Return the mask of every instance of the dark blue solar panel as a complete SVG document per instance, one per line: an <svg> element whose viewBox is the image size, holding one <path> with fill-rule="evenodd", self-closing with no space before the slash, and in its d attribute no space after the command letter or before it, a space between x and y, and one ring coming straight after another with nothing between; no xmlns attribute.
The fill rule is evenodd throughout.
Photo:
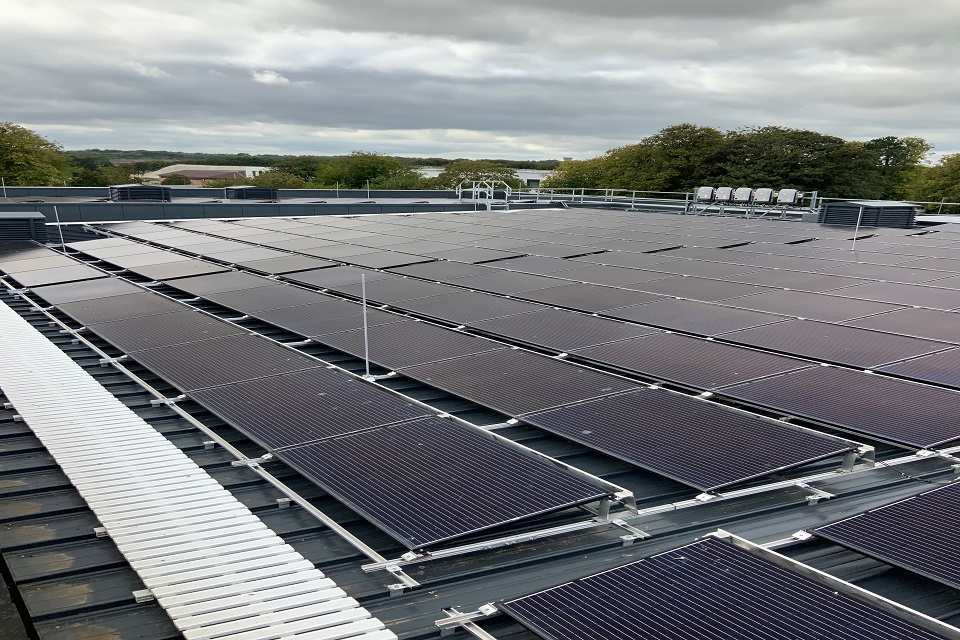
<svg viewBox="0 0 960 640"><path fill-rule="evenodd" d="M553 640L742 640L931 640L943 637L732 545L711 537L677 549L499 605L501 609L545 638Z"/></svg>
<svg viewBox="0 0 960 640"><path fill-rule="evenodd" d="M608 492L446 419L432 417L378 429L370 430L278 452L278 457L411 548L427 547L487 529L598 500Z"/></svg>

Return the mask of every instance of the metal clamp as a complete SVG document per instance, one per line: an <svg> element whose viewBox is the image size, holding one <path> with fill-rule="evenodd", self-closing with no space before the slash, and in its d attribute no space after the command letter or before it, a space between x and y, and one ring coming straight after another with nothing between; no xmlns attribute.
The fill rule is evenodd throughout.
<svg viewBox="0 0 960 640"><path fill-rule="evenodd" d="M186 394L182 394L178 396L173 398L162 398L152 399L150 402L151 406L170 406L175 404L188 398Z"/></svg>
<svg viewBox="0 0 960 640"><path fill-rule="evenodd" d="M263 463L270 461L273 457L273 453L267 453L262 456L253 459L249 458L239 460L231 461L231 466L238 467L249 467L251 468L258 467Z"/></svg>
<svg viewBox="0 0 960 640"><path fill-rule="evenodd" d="M99 363L101 367L106 367L112 364L123 362L129 359L128 355L124 354L124 355L118 357L104 358L99 358Z"/></svg>
<svg viewBox="0 0 960 640"><path fill-rule="evenodd" d="M454 608L442 610L448 617L435 622L441 633L441 638L450 635L460 628L465 630L475 637L484 640L495 640L494 636L484 631L475 622L500 613L497 608L492 602L479 607L478 611L463 613Z"/></svg>
<svg viewBox="0 0 960 640"><path fill-rule="evenodd" d="M830 499L836 496L835 495L809 485L805 483L798 483L796 486L811 493L806 498L808 505L812 506L817 504L822 499Z"/></svg>

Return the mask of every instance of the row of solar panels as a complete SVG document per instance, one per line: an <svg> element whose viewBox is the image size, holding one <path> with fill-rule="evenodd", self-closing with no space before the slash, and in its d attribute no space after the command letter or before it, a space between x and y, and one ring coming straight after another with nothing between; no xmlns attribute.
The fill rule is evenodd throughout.
<svg viewBox="0 0 960 640"><path fill-rule="evenodd" d="M956 637L957 630L928 618L918 625L919 615L906 620L888 605L873 606L879 598L858 592L803 568L806 575L793 571L790 562L720 532L676 549L501 604L499 608L544 638L606 639L613 638L644 640L709 637L792 638L927 638ZM960 529L960 483L956 482L814 529L816 536L960 590L960 563L955 552L955 541Z"/></svg>
<svg viewBox="0 0 960 640"><path fill-rule="evenodd" d="M544 330L543 318L526 315L530 312L548 312L543 307L480 293L460 292L430 282L410 281L376 273L366 292L374 300L428 317L487 330L505 326L508 337L535 335L529 342L567 352L604 364L701 388L717 388L753 378L773 375L802 367L804 363L765 354L714 345L703 346L687 340L688 358L677 358L683 338L636 339L625 345L598 347L585 354L577 354L577 345L564 340L547 344L535 337ZM844 410L850 406L841 402L837 411L829 412L826 406L811 413L809 395L821 392L819 381L838 376L847 378L850 384L868 388L878 386L854 372L817 370L805 376L796 375L722 392L757 405L767 403L778 409L913 446L934 446L957 437L949 427L944 430L935 415L926 421L920 413L920 425L897 424L887 415ZM680 324L687 319L742 323L723 325L721 333L783 321L787 317L666 299L655 304L642 304L604 312L615 317L701 333L701 327ZM830 329L842 340L858 337L864 357L880 358L867 366L875 366L903 358L942 351L941 358L956 358L956 352L939 343L908 338L891 341L890 350L876 349L877 334L854 328ZM289 275L290 280L359 296L359 272L340 267ZM942 396L947 407L957 402L954 394L883 379L878 385L898 394ZM565 321L567 333L580 330L593 335L603 323L598 319L553 313L558 322ZM785 399L764 392L765 384L775 389L777 382L791 389L802 382L809 393L795 393ZM300 319L274 318L274 323L298 333L309 333ZM731 361L754 363L746 375L727 366L733 352L742 354ZM925 368L926 362L891 365L891 373ZM500 398L496 409L515 415L523 412ZM819 347L798 355L821 355L815 351L829 351L830 331ZM484 276L468 276L448 281L461 286L475 280ZM795 340L794 328L788 326L779 335L782 339ZM509 280L523 274L500 272L492 275ZM244 296L238 293L215 301L230 307L230 298ZM624 331L609 335L611 340L630 338ZM877 312L869 301L866 310L856 309L853 313ZM517 297L527 297L526 293L500 289ZM791 303L796 291L781 297ZM239 311L250 313L249 306L235 307ZM695 313L696 305L704 307L706 313ZM864 301L837 299L855 305ZM727 317L717 317L717 311L726 311ZM620 329L609 322L605 329ZM567 261L541 257L561 264ZM295 309L283 315L297 315ZM812 327L814 335L822 327Z"/></svg>

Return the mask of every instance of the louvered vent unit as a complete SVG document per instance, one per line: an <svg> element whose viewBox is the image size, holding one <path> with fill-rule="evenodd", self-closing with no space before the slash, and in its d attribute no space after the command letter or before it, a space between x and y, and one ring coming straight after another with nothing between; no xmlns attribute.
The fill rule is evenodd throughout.
<svg viewBox="0 0 960 640"><path fill-rule="evenodd" d="M226 197L230 199L255 200L267 200L274 201L278 199L278 189L253 186L238 186L236 187L230 187L226 188Z"/></svg>
<svg viewBox="0 0 960 640"><path fill-rule="evenodd" d="M46 243L48 238L45 215L39 212L0 212L0 242L22 240L34 240Z"/></svg>
<svg viewBox="0 0 960 640"><path fill-rule="evenodd" d="M859 217L861 227L897 227L904 228L914 226L915 217L918 209L916 205L895 201L847 201L845 202L831 202L824 205L819 212L818 222L822 224L849 226L856 226Z"/></svg>
<svg viewBox="0 0 960 640"><path fill-rule="evenodd" d="M110 194L109 199L114 202L135 202L139 201L148 202L171 202L171 189L167 187L155 185L127 184L125 185L115 185L109 187Z"/></svg>

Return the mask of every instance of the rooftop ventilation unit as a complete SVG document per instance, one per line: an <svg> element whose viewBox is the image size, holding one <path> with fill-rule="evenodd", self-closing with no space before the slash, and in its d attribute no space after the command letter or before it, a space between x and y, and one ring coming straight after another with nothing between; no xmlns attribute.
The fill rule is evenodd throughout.
<svg viewBox="0 0 960 640"><path fill-rule="evenodd" d="M274 201L278 199L278 189L255 186L236 186L226 188L225 191L227 199L254 200L269 200Z"/></svg>
<svg viewBox="0 0 960 640"><path fill-rule="evenodd" d="M39 212L0 212L0 242L24 240L33 240L43 243L47 242L48 238L46 226L46 220L44 214Z"/></svg>
<svg viewBox="0 0 960 640"><path fill-rule="evenodd" d="M859 219L859 227L893 227L906 228L914 226L915 218L919 207L909 203L894 201L866 200L862 201L831 202L824 205L819 212L818 223L830 225L856 226Z"/></svg>
<svg viewBox="0 0 960 640"><path fill-rule="evenodd" d="M109 200L115 202L171 202L171 190L169 187L154 185L126 184L124 185L115 185L109 187Z"/></svg>

